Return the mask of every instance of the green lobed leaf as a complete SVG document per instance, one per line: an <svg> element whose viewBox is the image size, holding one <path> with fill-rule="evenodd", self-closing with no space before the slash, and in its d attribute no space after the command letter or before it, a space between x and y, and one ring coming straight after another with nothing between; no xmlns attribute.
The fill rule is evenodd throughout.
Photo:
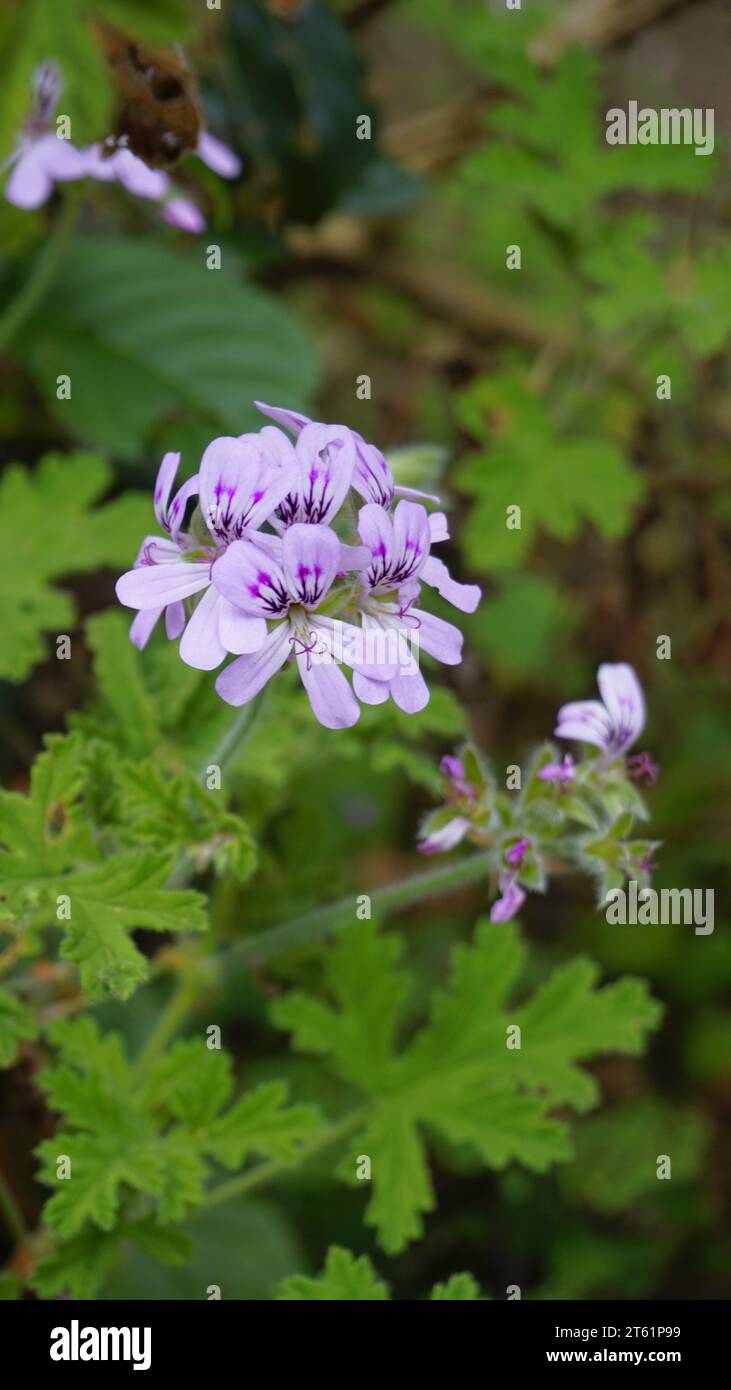
<svg viewBox="0 0 731 1390"><path fill-rule="evenodd" d="M11 1067L16 1059L20 1042L32 1040L36 1036L37 1030L32 1012L4 988L0 988L0 1067L5 1068Z"/></svg>
<svg viewBox="0 0 731 1390"><path fill-rule="evenodd" d="M111 992L124 999L148 974L148 964L129 934L140 927L161 931L200 931L206 928L205 900L196 892L165 887L175 860L175 850L127 851L105 859L86 802L81 799L85 788L85 748L80 733L66 737L52 736L33 767L29 795L0 791L0 894L5 910L18 930L28 932L29 950L33 942L32 931L51 926L66 931L60 954L78 965L83 989L93 998Z"/></svg>
<svg viewBox="0 0 731 1390"><path fill-rule="evenodd" d="M458 946L453 953L451 986L434 997L429 1020L402 1052L393 1051L397 1014L407 982L396 966L399 951L392 937L380 937L371 921L340 934L326 956L322 999L296 990L273 1004L274 1023L291 1031L296 1049L329 1055L333 1069L371 1099L363 1129L350 1143L339 1172L352 1182L358 1155L371 1158L373 1192L365 1218L378 1229L380 1242L389 1253L397 1253L422 1233L422 1215L434 1208L434 1196L427 1165L422 1126L437 1130L449 1144L469 1144L487 1166L500 1168L513 1159L539 1172L571 1154L567 1125L551 1113L558 1104L585 1109L596 1100L596 1085L579 1063L603 1051L638 1052L646 1033L658 1022L659 1010L641 982L627 979L596 991L597 970L583 960L559 970L522 1006L510 1005L526 956L513 924L479 924L473 946ZM521 1048L506 1045L516 1024L521 1030Z"/></svg>
<svg viewBox="0 0 731 1390"><path fill-rule="evenodd" d="M431 1301L471 1301L478 1300L480 1296L478 1283L471 1274L464 1272L454 1274L444 1283L439 1283L434 1286L431 1295Z"/></svg>
<svg viewBox="0 0 731 1390"><path fill-rule="evenodd" d="M117 773L121 794L120 815L125 828L125 836L132 843L147 843L158 849L169 848L190 855L196 871L201 872L211 863L219 873L231 872L241 883L249 879L256 866L256 844L250 829L244 820L226 810L222 793L205 789L191 772L168 778L154 762L121 763Z"/></svg>
<svg viewBox="0 0 731 1390"><path fill-rule="evenodd" d="M464 531L465 557L477 569L513 568L522 561L536 534L543 530L563 541L574 539L588 521L607 539L618 539L630 526L633 510L642 492L642 483L616 444L600 436L566 437L557 432L543 403L514 375L480 380L464 392L459 402L460 421L478 438L489 442L488 451L467 458L457 474L461 487L475 499ZM508 508L520 507L520 526L508 526Z"/></svg>
<svg viewBox="0 0 731 1390"><path fill-rule="evenodd" d="M389 1286L380 1279L369 1258L365 1255L358 1257L340 1246L331 1246L328 1251L324 1268L321 1274L313 1278L303 1275L293 1275L281 1282L275 1295L277 1299L291 1301L384 1301L390 1298ZM479 1285L470 1273L455 1273L445 1282L434 1285L430 1295L430 1301L464 1301L479 1299Z"/></svg>
<svg viewBox="0 0 731 1390"><path fill-rule="evenodd" d="M96 1228L129 1238L156 1257L182 1262L189 1247L163 1228L183 1220L190 1208L200 1204L212 1159L236 1167L246 1155L293 1163L302 1142L319 1128L319 1116L312 1106L286 1106L286 1088L281 1082L262 1085L227 1107L232 1087L230 1058L197 1038L180 1041L139 1075L130 1066L118 1034L102 1034L89 1016L53 1024L48 1036L58 1050L57 1059L38 1076L52 1108L63 1116L62 1128L38 1147L41 1180L56 1190L45 1207L45 1218L59 1239L72 1242L68 1252L69 1280L78 1286L77 1251L88 1237L93 1251L99 1243L88 1233ZM126 1211L133 1193L142 1193L156 1202L156 1217L129 1224ZM65 1246L43 1278L58 1288L64 1286ZM70 1161L70 1174L62 1177L61 1155Z"/></svg>
<svg viewBox="0 0 731 1390"><path fill-rule="evenodd" d="M383 1301L389 1299L388 1286L380 1280L367 1256L355 1257L349 1251L333 1245L328 1252L323 1273L314 1279L301 1275L296 1275L284 1280L280 1285L276 1296L279 1300L328 1301Z"/></svg>
<svg viewBox="0 0 731 1390"><path fill-rule="evenodd" d="M24 680L34 665L46 655L43 632L69 633L76 620L71 596L51 586L60 577L93 571L105 565L120 566L132 562L147 523L145 498L135 493L102 505L97 504L112 482L112 469L99 457L79 452L67 455L47 454L33 472L15 464L6 470L0 483L0 581L6 601L3 645L0 655L0 676L16 682Z"/></svg>

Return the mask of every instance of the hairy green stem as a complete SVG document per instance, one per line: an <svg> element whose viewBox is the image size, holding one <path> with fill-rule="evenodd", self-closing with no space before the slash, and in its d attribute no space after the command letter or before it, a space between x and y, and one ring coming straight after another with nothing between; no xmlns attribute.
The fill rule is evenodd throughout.
<svg viewBox="0 0 731 1390"><path fill-rule="evenodd" d="M180 976L145 1045L136 1060L132 1073L134 1081L139 1081L151 1063L164 1049L176 1032L197 997L198 979L186 973Z"/></svg>
<svg viewBox="0 0 731 1390"><path fill-rule="evenodd" d="M11 340L38 306L56 274L67 242L75 226L79 204L79 192L75 189L66 194L61 211L51 234L42 251L37 258L32 272L8 306L0 319L0 351L5 349Z"/></svg>
<svg viewBox="0 0 731 1390"><path fill-rule="evenodd" d="M235 945L215 956L216 963L229 962L246 965L257 965L269 960L290 947L308 945L321 940L331 933L355 921L356 894L351 894L328 906L318 908ZM491 852L475 854L441 865L437 868L376 890L370 894L372 912L385 914L475 883L489 874L493 859Z"/></svg>
<svg viewBox="0 0 731 1390"><path fill-rule="evenodd" d="M222 769L250 737L259 721L265 707L268 692L266 687L255 699L242 707L223 735L217 746L200 770L199 777L202 782L205 778L209 767L214 765Z"/></svg>
<svg viewBox="0 0 731 1390"><path fill-rule="evenodd" d="M204 1205L213 1206L253 1191L292 1170L292 1164L279 1160L275 1160L260 1164L244 1173L213 1188L204 1198ZM309 1144L303 1145L298 1156L301 1164L342 1138L346 1137L360 1126L368 1112L368 1106L362 1106L324 1128Z"/></svg>
<svg viewBox="0 0 731 1390"><path fill-rule="evenodd" d="M0 1173L0 1210L4 1215L9 1229L15 1240L16 1244L24 1243L27 1239L27 1230L22 1213L2 1173Z"/></svg>

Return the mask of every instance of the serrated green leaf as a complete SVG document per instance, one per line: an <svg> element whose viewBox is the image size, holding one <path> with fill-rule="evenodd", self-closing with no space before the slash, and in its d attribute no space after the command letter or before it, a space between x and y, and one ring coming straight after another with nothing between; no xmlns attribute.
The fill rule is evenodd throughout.
<svg viewBox="0 0 731 1390"><path fill-rule="evenodd" d="M276 1295L278 1300L331 1301L383 1301L389 1299L388 1286L379 1280L368 1256L355 1257L348 1251L335 1245L329 1249L323 1273L315 1278L299 1275L292 1276L281 1283Z"/></svg>
<svg viewBox="0 0 731 1390"><path fill-rule="evenodd" d="M52 737L32 770L30 795L0 792L0 892L6 911L19 931L52 926L66 931L60 954L78 965L84 990L94 997L111 991L124 999L147 975L148 965L129 934L141 926L160 931L202 931L207 925L204 898L191 890L166 889L176 851L126 852L104 859L82 794L85 776L84 745L79 733L66 738Z"/></svg>
<svg viewBox="0 0 731 1390"><path fill-rule="evenodd" d="M430 1019L401 1053L393 1050L397 1013L404 991L403 974L394 968L399 953L390 938L380 938L372 921L340 934L326 956L323 1000L295 990L273 1005L273 1021L291 1031L296 1048L328 1055L335 1070L370 1098L363 1128L349 1144L340 1174L352 1182L358 1156L370 1157L373 1192L365 1218L377 1227L381 1244L394 1254L422 1233L422 1215L433 1208L434 1197L426 1161L422 1125L438 1131L450 1144L468 1144L488 1166L499 1168L514 1159L540 1172L571 1153L566 1123L550 1113L556 1105L568 1103L583 1110L597 1098L595 1084L578 1063L604 1050L637 1051L647 1030L656 1025L660 1011L639 981L625 980L596 991L596 969L581 960L559 971L522 1006L510 1005L525 954L513 925L480 924L474 946L454 949L451 986L434 997ZM521 1048L507 1046L516 1024L521 1028Z"/></svg>
<svg viewBox="0 0 731 1390"><path fill-rule="evenodd" d="M472 1275L466 1272L453 1274L446 1283L439 1283L434 1286L431 1295L431 1301L471 1301L478 1300L480 1296L479 1286Z"/></svg>
<svg viewBox="0 0 731 1390"><path fill-rule="evenodd" d="M16 1059L20 1042L32 1040L36 1036L37 1030L32 1012L6 989L0 989L0 1068L12 1067Z"/></svg>
<svg viewBox="0 0 731 1390"><path fill-rule="evenodd" d="M44 1257L37 1266L32 1277L32 1285L40 1297L48 1299L67 1291L73 1298L82 1300L93 1297L113 1266L118 1252L118 1241L116 1236L89 1224L77 1235L57 1246L51 1254Z"/></svg>
<svg viewBox="0 0 731 1390"><path fill-rule="evenodd" d="M64 878L64 890L70 901L70 917L60 955L78 965L83 990L93 998L110 992L124 1000L147 975L147 963L132 941L129 932L142 927L159 931L204 931L208 926L204 899L196 891L171 889L165 886L173 867L174 856L164 853L135 853L131 851L81 873L71 873Z"/></svg>
<svg viewBox="0 0 731 1390"><path fill-rule="evenodd" d="M93 1018L57 1021L48 1034L58 1051L57 1060L38 1077L52 1108L63 1115L63 1127L36 1150L42 1161L41 1180L55 1190L44 1211L52 1230L65 1242L82 1236L90 1225L131 1239L148 1251L162 1250L174 1264L186 1259L188 1248L160 1228L183 1220L190 1208L200 1204L212 1158L236 1167L247 1154L291 1162L301 1142L315 1133L321 1121L313 1106L287 1106L284 1083L266 1083L225 1108L232 1088L230 1059L201 1039L184 1039L141 1071L131 1068L118 1034L101 1034ZM156 1201L156 1217L143 1219L142 1227L128 1218L127 1209L132 1194L139 1192ZM64 1254L59 1252L60 1265L52 1278L61 1280ZM68 1158L70 1173L58 1160Z"/></svg>
<svg viewBox="0 0 731 1390"><path fill-rule="evenodd" d="M132 494L101 506L96 505L112 481L112 471L102 459L90 454L47 454L33 473L17 464L5 470L0 486L0 581L6 601L3 645L0 657L0 676L13 681L23 681L34 665L46 655L43 632L68 633L75 623L74 606L70 596L50 586L60 577L93 571L104 565L122 566L133 557L146 523L147 504L140 494Z"/></svg>
<svg viewBox="0 0 731 1390"><path fill-rule="evenodd" d="M542 529L564 542L575 538L588 521L605 537L616 540L626 532L643 485L615 443L601 436L569 437L558 434L540 400L513 375L478 380L459 400L462 423L479 438L489 439L489 451L466 459L457 474L461 486L475 499L465 528L464 545L467 558L476 569L514 568L523 559L535 535ZM520 509L520 527L507 524L517 516L508 509L517 505Z"/></svg>
<svg viewBox="0 0 731 1390"><path fill-rule="evenodd" d="M240 1098L227 1112L211 1124L207 1140L207 1150L229 1168L237 1168L243 1159L253 1154L286 1162L293 1162L302 1143L312 1138L320 1126L319 1114L314 1107L307 1105L287 1106L288 1088L284 1083L273 1082L261 1085Z"/></svg>
<svg viewBox="0 0 731 1390"><path fill-rule="evenodd" d="M256 844L250 829L242 819L226 810L221 793L204 789L191 772L168 778L154 762L120 764L117 774L121 795L120 811L126 837L133 843L146 843L159 849L174 848L177 853L189 855L197 872L202 872L212 863L219 874L231 873L242 882L250 877L257 865Z"/></svg>

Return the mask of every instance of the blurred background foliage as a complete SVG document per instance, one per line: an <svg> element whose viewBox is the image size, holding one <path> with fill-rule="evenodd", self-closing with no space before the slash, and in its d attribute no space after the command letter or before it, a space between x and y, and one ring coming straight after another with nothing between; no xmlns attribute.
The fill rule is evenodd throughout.
<svg viewBox="0 0 731 1390"><path fill-rule="evenodd" d="M182 776L214 747L228 717L207 676L185 668L160 636L142 658L126 642L126 618L112 611L114 579L150 525L149 491L162 450L181 447L187 474L212 434L255 428L254 397L346 422L388 450L400 481L439 487L455 517L451 554L460 577L481 581L486 599L466 625L466 661L437 686L424 714L407 720L390 706L365 711L357 728L335 736L314 726L303 696L283 681L237 766L238 807L261 841L259 868L211 883L214 939L226 944L332 898L388 882L415 868L414 830L435 789L437 761L469 729L497 768L523 762L562 701L590 693L599 660L631 661L648 692L647 745L662 767L648 801L660 848L655 885L715 889L716 932L700 938L688 927L608 927L585 885L562 880L527 904L521 925L531 946L528 986L578 952L596 959L609 979L630 971L645 976L667 1012L646 1058L608 1058L595 1068L604 1104L576 1126L576 1158L539 1178L514 1167L492 1176L437 1140L437 1207L419 1244L389 1260L364 1237L361 1194L332 1185L327 1154L265 1195L196 1218L196 1265L164 1270L138 1250L108 1283L108 1295L193 1298L224 1262L231 1297L266 1297L285 1275L319 1271L332 1241L370 1255L398 1297L416 1297L456 1269L470 1269L491 1297L518 1283L525 1297L716 1298L728 1293L731 1130L729 694L731 187L723 133L731 124L727 79L731 16L723 0L637 6L528 1L510 13L499 0L229 0L222 14L178 0L8 0L0 22L6 84L0 94L0 157L25 116L32 69L51 55L62 64L75 139L100 138L112 100L93 25L100 17L154 43L184 42L199 77L209 127L240 153L244 173L232 186L184 162L179 180L204 201L210 229L197 239L174 231L116 186L88 184L47 288L3 351L1 522L5 624L0 648L2 760L6 783L22 790L43 732L72 726L114 742L132 762L153 754ZM204 999L192 1024L220 1021L244 1083L288 1075L303 1098L337 1103L337 1085L312 1060L290 1055L265 1010L284 982L317 977L318 950L247 972L232 967L221 992ZM709 159L686 147L606 147L603 113L633 97L647 105L716 106L717 145ZM483 889L401 914L418 988L410 1003L413 1021L486 902ZM0 1160L30 1211L40 1205L23 1160L47 1126L30 1049L3 1079ZM11 304L46 253L61 197L33 215L0 203L2 301ZM160 986L96 1012L138 1046L160 1006ZM137 804L174 838L155 787L136 787ZM75 660L56 662L47 635L72 631ZM673 1182L656 1182L655 1155L673 1154ZM83 385L58 402L54 383L61 370ZM222 270L205 270L207 245L222 246ZM522 507L522 529L506 530L505 507ZM672 660L655 659L658 635L672 637ZM671 400L656 397L659 373L672 378ZM519 245L523 268L507 269L507 247ZM371 399L356 398L355 381L370 375ZM355 137L360 116L371 117L372 139Z"/></svg>

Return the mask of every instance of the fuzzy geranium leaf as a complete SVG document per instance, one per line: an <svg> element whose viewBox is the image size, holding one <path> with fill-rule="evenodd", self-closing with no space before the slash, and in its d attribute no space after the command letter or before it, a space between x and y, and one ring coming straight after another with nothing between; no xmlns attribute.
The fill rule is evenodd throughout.
<svg viewBox="0 0 731 1390"><path fill-rule="evenodd" d="M391 1297L388 1285L380 1279L370 1259L365 1255L357 1257L348 1250L338 1246L331 1246L328 1251L324 1268L318 1276L293 1275L282 1281L275 1296L278 1300L295 1301L385 1301ZM470 1273L455 1273L445 1282L434 1285L430 1295L430 1301L463 1301L480 1299L479 1286Z"/></svg>
<svg viewBox="0 0 731 1390"><path fill-rule="evenodd" d="M557 431L543 402L516 376L509 374L490 379L484 378L468 388L460 400L460 417L464 426L488 447L467 459L458 472L459 483L475 499L464 532L465 555L475 569L515 568L525 556L535 535L542 530L563 541L575 539L587 522L608 539L616 539L625 534L642 491L642 483L614 441L592 434L568 437ZM517 514L508 509L520 507L520 526L516 525Z"/></svg>
<svg viewBox="0 0 731 1390"><path fill-rule="evenodd" d="M32 1012L5 989L0 989L0 1067L7 1068L14 1064L20 1043L32 1039L36 1036L36 1028Z"/></svg>
<svg viewBox="0 0 731 1390"><path fill-rule="evenodd" d="M258 428L262 422L252 403L256 399L304 405L316 378L316 356L304 327L281 302L223 270L212 274L202 255L180 258L163 245L142 237L80 237L70 247L40 317L25 332L20 349L64 426L93 445L132 459L142 452L154 425L173 413L183 426L206 426L207 437ZM71 397L59 404L55 398L59 356L73 384Z"/></svg>
<svg viewBox="0 0 731 1390"><path fill-rule="evenodd" d="M226 810L220 792L207 791L190 772L169 778L151 761L140 763L127 763L119 765L118 778L121 795L121 815L131 843L144 842L159 849L175 847L178 852L188 853L196 870L202 871L212 863L220 875L229 872L242 882L250 877L256 866L256 845L250 829L240 817Z"/></svg>
<svg viewBox="0 0 731 1390"><path fill-rule="evenodd" d="M431 1301L477 1301L480 1297L479 1286L473 1276L466 1272L453 1274L446 1282L435 1284L431 1294Z"/></svg>
<svg viewBox="0 0 731 1390"><path fill-rule="evenodd" d="M0 792L0 895L5 913L17 931L26 933L27 951L35 949L38 930L52 926L66 931L60 954L78 965L83 989L92 997L110 993L125 999L147 975L148 964L129 934L137 928L180 932L206 929L205 900L196 892L165 887L175 859L175 850L130 851L105 859L92 820L87 796L85 750L79 733L66 738L52 737L34 765L29 794Z"/></svg>
<svg viewBox="0 0 731 1390"><path fill-rule="evenodd" d="M236 1169L244 1158L254 1154L264 1155L284 1162L294 1162L301 1143L313 1137L319 1126L318 1112L310 1105L287 1105L287 1086L277 1081L260 1085L240 1098L231 1108L211 1124L207 1141L208 1151L228 1168Z"/></svg>
<svg viewBox="0 0 731 1390"><path fill-rule="evenodd" d="M63 891L70 900L70 916L61 955L78 965L83 990L92 997L111 993L124 1000L148 976L147 963L128 933L138 927L161 931L204 931L208 925L204 901L198 892L165 887L174 864L174 855L167 853L142 853L131 851L107 861L95 868L67 875L63 881Z"/></svg>
<svg viewBox="0 0 731 1390"><path fill-rule="evenodd" d="M386 1301L389 1297L388 1286L378 1278L371 1262L367 1256L355 1257L350 1251L333 1245L328 1252L324 1269L321 1275L313 1279L303 1275L294 1275L284 1280L279 1287L276 1297L280 1300L325 1301Z"/></svg>
<svg viewBox="0 0 731 1390"><path fill-rule="evenodd" d="M334 1070L369 1097L364 1127L350 1144L340 1174L352 1182L359 1158L370 1158L373 1188L366 1219L376 1226L382 1246L393 1255L422 1233L422 1216L434 1206L422 1127L435 1130L449 1143L470 1146L488 1167L500 1168L515 1160L539 1172L572 1154L568 1124L551 1113L560 1104L584 1110L597 1100L596 1085L579 1064L604 1051L638 1052L646 1034L658 1022L659 1010L641 982L627 979L596 990L596 968L581 960L558 971L522 1005L512 1004L526 954L513 924L479 924L473 946L459 946L454 950L451 986L435 997L428 1021L403 1050L391 1050L398 1007L406 988L394 937L380 937L373 923L365 922L339 935L327 956L322 999L294 990L273 1005L274 1022L292 1032L296 1048L329 1055ZM508 1045L516 1025L520 1028L520 1046Z"/></svg>
<svg viewBox="0 0 731 1390"><path fill-rule="evenodd" d="M43 1292L84 1289L86 1297L105 1275L122 1239L130 1239L164 1263L182 1263L191 1251L186 1235L168 1229L167 1223L181 1221L202 1199L212 1160L236 1167L246 1155L293 1162L302 1142L317 1131L320 1121L315 1107L286 1104L286 1089L282 1083L264 1084L229 1104L233 1084L230 1057L207 1046L204 1038L183 1039L138 1075L130 1064L118 1034L102 1034L91 1017L56 1022L48 1036L58 1050L55 1061L39 1075L39 1084L62 1119L59 1131L40 1145L41 1180L55 1190L44 1211L50 1228L63 1243L40 1268L38 1288ZM142 1193L156 1202L155 1215L131 1221L126 1212L134 1193ZM80 1269L84 1250L92 1263L88 1281ZM61 1176L60 1155L70 1160L66 1176ZM111 1246L100 1240L100 1232L110 1232Z"/></svg>
<svg viewBox="0 0 731 1390"><path fill-rule="evenodd" d="M91 1298L104 1281L114 1264L118 1249L118 1239L116 1233L105 1232L94 1226L87 1224L79 1234L65 1241L40 1261L33 1275L33 1286L41 1298L49 1298L67 1292L74 1300Z"/></svg>
<svg viewBox="0 0 731 1390"><path fill-rule="evenodd" d="M7 469L0 484L0 583L6 602L0 665L0 677L22 682L35 664L46 654L43 632L69 633L75 622L74 605L69 595L51 586L61 577L127 564L147 523L147 500L134 492L107 504L97 505L112 482L112 470L102 459L86 453L48 454L33 473L17 464Z"/></svg>

